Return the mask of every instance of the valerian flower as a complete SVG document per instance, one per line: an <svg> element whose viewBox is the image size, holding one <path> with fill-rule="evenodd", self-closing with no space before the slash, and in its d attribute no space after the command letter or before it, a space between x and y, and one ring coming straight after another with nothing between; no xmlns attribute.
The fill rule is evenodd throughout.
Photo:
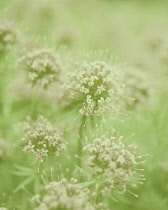
<svg viewBox="0 0 168 210"><path fill-rule="evenodd" d="M52 182L45 187L45 193L39 205L35 210L49 210L53 209L58 210L64 209L65 210L91 210L102 209L102 205L101 203L97 204L93 203L93 199L94 195L89 189L81 187L80 183L79 185L77 181L77 180L72 178L70 182L69 182L65 179L60 180L62 181L56 182Z"/></svg>
<svg viewBox="0 0 168 210"><path fill-rule="evenodd" d="M37 160L43 162L50 154L58 156L62 154L62 153L66 148L66 142L63 137L63 133L61 132L56 128L46 119L42 116L38 116L36 121L34 121L29 117L27 117L27 119L23 124L23 129L25 133L25 135L23 139L21 139L25 142L26 146L25 145L24 149L25 152L29 152L35 155Z"/></svg>
<svg viewBox="0 0 168 210"><path fill-rule="evenodd" d="M136 145L133 145L125 146L123 142L122 141L123 137L118 135L109 137L107 137L103 135L99 138L94 139L92 143L84 147L84 149L89 155L86 162L87 164L95 175L98 176L102 177L102 181L101 192L105 194L109 193L114 189L118 187L120 189L124 192L127 190L126 185L128 183L132 180L134 171L136 166L138 163L135 155L136 151Z"/></svg>
<svg viewBox="0 0 168 210"><path fill-rule="evenodd" d="M9 156L11 151L10 150L9 143L2 139L0 139L0 160L3 159L4 159Z"/></svg>
<svg viewBox="0 0 168 210"><path fill-rule="evenodd" d="M121 111L121 102L124 91L124 85L121 79L121 72L114 67L109 65L102 61L96 61L91 63L83 62L77 67L76 72L70 75L70 79L68 85L66 86L71 98L71 101L74 105L74 107L78 107L80 114L87 116L101 116L104 114L108 114L115 118L117 114Z"/></svg>
<svg viewBox="0 0 168 210"><path fill-rule="evenodd" d="M0 53L2 53L7 50L10 49L11 46L15 43L16 43L17 39L17 33L15 28L13 24L12 23L12 22L5 20L1 20L0 23Z"/></svg>
<svg viewBox="0 0 168 210"><path fill-rule="evenodd" d="M19 59L18 63L18 67L22 70L23 70L27 73L28 79L33 85L33 86L37 84L42 85L40 86L46 87L51 83L55 81L58 81L59 74L61 70L61 65L60 65L58 57L56 56L52 50L44 48L40 49L35 49L25 52L23 56Z"/></svg>

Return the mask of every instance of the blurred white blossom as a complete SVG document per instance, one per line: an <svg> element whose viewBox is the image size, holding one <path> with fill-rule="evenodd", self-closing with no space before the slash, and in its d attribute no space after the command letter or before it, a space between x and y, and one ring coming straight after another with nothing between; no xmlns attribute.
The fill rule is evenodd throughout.
<svg viewBox="0 0 168 210"><path fill-rule="evenodd" d="M40 204L39 205L35 210L49 210L53 209L58 210L64 209L65 210L90 210L103 209L101 203L96 204L91 200L94 198L94 194L88 189L86 188L82 188L75 178L71 178L71 181L69 182L65 179L60 180L62 181L56 182L52 182L48 185L45 188L45 193Z"/></svg>

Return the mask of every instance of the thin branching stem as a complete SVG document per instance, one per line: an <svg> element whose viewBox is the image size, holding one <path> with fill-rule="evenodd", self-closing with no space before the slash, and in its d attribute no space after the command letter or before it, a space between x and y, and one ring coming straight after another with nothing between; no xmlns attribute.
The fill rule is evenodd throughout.
<svg viewBox="0 0 168 210"><path fill-rule="evenodd" d="M81 157L79 158L78 159L78 165L80 168L82 164L81 160L82 156L82 151L83 145L82 147L82 142L84 135L84 131L86 119L86 116L83 116L81 120L81 123L79 129L79 134L78 132L79 136L78 145L77 149L78 151L77 150L78 157Z"/></svg>

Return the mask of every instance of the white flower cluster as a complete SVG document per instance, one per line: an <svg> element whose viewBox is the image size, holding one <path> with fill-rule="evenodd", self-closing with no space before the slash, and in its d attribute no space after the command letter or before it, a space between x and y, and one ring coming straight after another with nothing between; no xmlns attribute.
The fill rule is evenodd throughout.
<svg viewBox="0 0 168 210"><path fill-rule="evenodd" d="M25 148L24 146L24 151L34 154L39 161L43 162L49 154L58 156L62 154L62 153L66 148L66 143L63 137L63 134L56 128L46 119L42 116L38 116L36 121L33 121L29 116L27 119L23 124L23 129L25 133L25 135L23 139L22 139L26 144Z"/></svg>
<svg viewBox="0 0 168 210"><path fill-rule="evenodd" d="M8 142L4 141L6 140L0 139L0 160L3 159L4 159L10 155L10 150Z"/></svg>
<svg viewBox="0 0 168 210"><path fill-rule="evenodd" d="M90 210L103 209L101 203L95 205L92 201L94 194L90 192L90 190L86 188L82 188L77 182L77 180L72 178L70 183L65 179L62 180L58 182L52 182L48 185L45 188L45 194L42 199L41 203L39 205L35 210L53 210L51 209L60 210Z"/></svg>
<svg viewBox="0 0 168 210"><path fill-rule="evenodd" d="M15 28L12 23L6 20L1 20L0 23L0 52L2 52L9 49L11 46L12 45L16 42L17 38L17 33L15 29Z"/></svg>
<svg viewBox="0 0 168 210"><path fill-rule="evenodd" d="M88 145L84 147L84 150L90 155L87 160L87 165L91 167L92 170L95 175L102 175L104 178L104 182L102 186L102 193L108 194L114 188L118 186L120 188L125 192L126 190L126 185L131 179L133 175L132 171L136 165L135 155L134 157L136 146L134 145L130 145L127 147L121 142L122 138L122 136L116 135L116 137L112 137L108 138L104 136L94 139L93 143Z"/></svg>
<svg viewBox="0 0 168 210"><path fill-rule="evenodd" d="M26 71L28 75L28 79L33 85L38 84L44 87L46 87L51 83L54 81L58 81L58 76L61 70L61 68L58 57L49 49L41 48L43 49L33 49L35 50L25 52L25 54L20 58L18 62L19 64L19 68Z"/></svg>
<svg viewBox="0 0 168 210"><path fill-rule="evenodd" d="M121 73L113 67L109 65L102 61L98 61L90 63L83 62L78 68L76 73L72 74L69 84L67 85L67 89L70 94L72 99L79 105L80 113L86 116L100 116L106 113L111 114L113 118L118 114L121 109L121 105L120 101L122 100L123 90L124 92L124 86L121 80Z"/></svg>

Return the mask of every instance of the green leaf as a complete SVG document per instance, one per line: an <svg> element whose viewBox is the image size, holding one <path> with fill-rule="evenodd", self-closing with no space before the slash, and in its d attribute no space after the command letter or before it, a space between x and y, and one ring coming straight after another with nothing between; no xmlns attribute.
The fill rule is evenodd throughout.
<svg viewBox="0 0 168 210"><path fill-rule="evenodd" d="M26 167L15 164L15 167L19 170L23 172L27 172L32 174L33 172L34 174L34 169L30 168L31 167Z"/></svg>
<svg viewBox="0 0 168 210"><path fill-rule="evenodd" d="M14 188L16 189L12 192L14 193L18 192L20 190L32 181L33 181L33 180L35 177L35 175L33 175L27 179L18 186L16 187L18 188Z"/></svg>
<svg viewBox="0 0 168 210"><path fill-rule="evenodd" d="M85 176L87 176L87 177L91 175L90 172L87 171L83 169L76 165L75 166L78 170L79 172Z"/></svg>
<svg viewBox="0 0 168 210"><path fill-rule="evenodd" d="M87 187L95 183L95 181L92 181L88 182L83 182L79 184L83 187Z"/></svg>
<svg viewBox="0 0 168 210"><path fill-rule="evenodd" d="M32 171L31 173L19 171L12 171L11 173L18 176L28 176L32 175Z"/></svg>

